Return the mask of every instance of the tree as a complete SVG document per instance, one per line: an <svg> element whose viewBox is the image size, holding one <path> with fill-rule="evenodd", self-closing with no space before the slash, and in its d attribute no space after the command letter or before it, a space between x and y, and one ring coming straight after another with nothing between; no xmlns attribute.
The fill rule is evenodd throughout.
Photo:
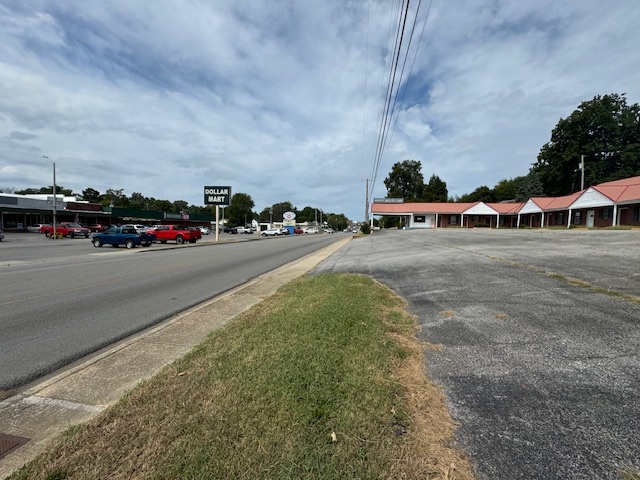
<svg viewBox="0 0 640 480"><path fill-rule="evenodd" d="M177 213L186 213L188 209L188 202L187 202L183 200L178 200L173 202L172 207L172 212Z"/></svg>
<svg viewBox="0 0 640 480"><path fill-rule="evenodd" d="M123 192L125 191L122 189L108 189L104 195L102 201L103 205L110 205L115 207L126 208L128 207L129 203L127 196Z"/></svg>
<svg viewBox="0 0 640 480"><path fill-rule="evenodd" d="M515 199L519 188L525 176L520 176L512 179L503 179L498 182L493 189L494 197L494 201L498 202L507 201L511 201Z"/></svg>
<svg viewBox="0 0 640 480"><path fill-rule="evenodd" d="M30 188L21 190L14 192L21 195L34 194L48 194L53 195L53 185L46 187L42 187L39 189ZM56 185L56 195L61 195L70 196L74 195L72 190L71 190L59 185Z"/></svg>
<svg viewBox="0 0 640 480"><path fill-rule="evenodd" d="M514 198L518 202L525 202L532 197L539 197L544 196L544 190L538 174L532 170L531 170L527 176L523 177Z"/></svg>
<svg viewBox="0 0 640 480"><path fill-rule="evenodd" d="M480 186L470 194L466 194L461 196L459 200L461 202L476 202L480 201L485 202L494 202L495 198L493 190L486 186Z"/></svg>
<svg viewBox="0 0 640 480"><path fill-rule="evenodd" d="M388 177L384 181L387 191L387 196L393 198L402 198L406 202L414 202L419 201L422 197L424 186L424 179L421 170L421 162L413 160L404 160L393 165L392 169Z"/></svg>
<svg viewBox="0 0 640 480"><path fill-rule="evenodd" d="M581 186L581 172L578 168L581 156L585 155L585 188L591 185L636 175L640 175L640 108L639 104L627 105L625 95L612 94L595 97L590 101L582 103L568 118L560 120L552 132L550 141L541 148L537 161L532 168L538 174L546 195L557 196L569 194L579 190Z"/></svg>
<svg viewBox="0 0 640 480"><path fill-rule="evenodd" d="M226 210L229 225L236 226L240 225L245 226L253 220L254 216L253 209L255 204L250 195L243 193L237 193L232 196L230 205Z"/></svg>
<svg viewBox="0 0 640 480"><path fill-rule="evenodd" d="M327 223L329 227L337 231L341 231L345 229L348 225L348 221L347 217L343 214L330 214L327 218Z"/></svg>
<svg viewBox="0 0 640 480"><path fill-rule="evenodd" d="M425 202L447 202L448 198L448 192L446 182L442 181L439 177L433 174L429 180L428 184L424 185L421 200Z"/></svg>
<svg viewBox="0 0 640 480"><path fill-rule="evenodd" d="M306 206L297 213L296 221L299 223L307 222L311 222L315 221L316 209L310 206Z"/></svg>
<svg viewBox="0 0 640 480"><path fill-rule="evenodd" d="M283 222L283 213L290 211L294 211L293 205L289 202L283 202L272 205L273 215L273 222Z"/></svg>
<svg viewBox="0 0 640 480"><path fill-rule="evenodd" d="M100 192L90 187L82 191L82 198L86 201L97 204L101 202L101 196Z"/></svg>

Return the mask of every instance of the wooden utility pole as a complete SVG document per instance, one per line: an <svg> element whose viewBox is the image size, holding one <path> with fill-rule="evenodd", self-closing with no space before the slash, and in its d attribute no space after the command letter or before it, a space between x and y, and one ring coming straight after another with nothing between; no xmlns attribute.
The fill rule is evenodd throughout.
<svg viewBox="0 0 640 480"><path fill-rule="evenodd" d="M369 180L367 177L366 182L366 195L365 214L365 223L369 221L369 195L368 188Z"/></svg>

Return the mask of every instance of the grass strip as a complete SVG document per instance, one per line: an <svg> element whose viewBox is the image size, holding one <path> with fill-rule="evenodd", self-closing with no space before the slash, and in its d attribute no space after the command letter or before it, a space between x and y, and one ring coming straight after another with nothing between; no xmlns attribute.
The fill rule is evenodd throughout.
<svg viewBox="0 0 640 480"><path fill-rule="evenodd" d="M87 424L72 428L51 445L49 449L9 478L15 479L301 479L375 478L473 479L467 460L453 446L453 426L440 391L425 379L423 346L416 340L416 319L404 312L405 303L385 287L364 276L331 274L301 277L209 337L193 351L126 395L123 399Z"/></svg>

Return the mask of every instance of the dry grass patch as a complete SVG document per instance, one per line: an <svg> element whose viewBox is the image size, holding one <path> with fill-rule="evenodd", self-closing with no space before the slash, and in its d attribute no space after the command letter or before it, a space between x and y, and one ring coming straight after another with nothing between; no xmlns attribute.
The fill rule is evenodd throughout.
<svg viewBox="0 0 640 480"><path fill-rule="evenodd" d="M303 276L209 337L192 352L125 396L121 401L88 424L71 429L37 459L10 478L14 479L174 479L178 478L299 479L374 478L439 479L472 479L471 467L454 446L454 428L440 391L426 379L422 344L416 339L416 320L404 311L404 302L387 289L366 277L351 275Z"/></svg>

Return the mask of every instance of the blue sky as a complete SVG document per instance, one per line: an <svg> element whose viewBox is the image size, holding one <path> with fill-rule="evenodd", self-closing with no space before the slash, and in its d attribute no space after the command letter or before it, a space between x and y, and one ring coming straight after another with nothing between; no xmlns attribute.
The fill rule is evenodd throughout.
<svg viewBox="0 0 640 480"><path fill-rule="evenodd" d="M360 220L364 217L365 181L372 173L389 58L389 31L398 2L384 1L171 0L94 2L59 0L0 1L0 187L21 189L52 184L52 161L56 162L57 183L78 192L89 186L103 193L111 187L152 197L202 205L204 185L231 185L234 191L250 194L257 212L274 203L289 201L299 208L309 205ZM620 0L606 5L593 0L535 1L433 0L411 76L406 75L407 92L397 109L372 196L385 197L384 180L394 163L408 159L422 161L425 182L434 173L446 182L450 195L463 195L482 185L492 187L502 179L526 174L560 118L570 115L581 102L609 93L626 93L629 104L640 102L640 7L635 0ZM430 3L424 0L419 15L419 31Z"/></svg>

